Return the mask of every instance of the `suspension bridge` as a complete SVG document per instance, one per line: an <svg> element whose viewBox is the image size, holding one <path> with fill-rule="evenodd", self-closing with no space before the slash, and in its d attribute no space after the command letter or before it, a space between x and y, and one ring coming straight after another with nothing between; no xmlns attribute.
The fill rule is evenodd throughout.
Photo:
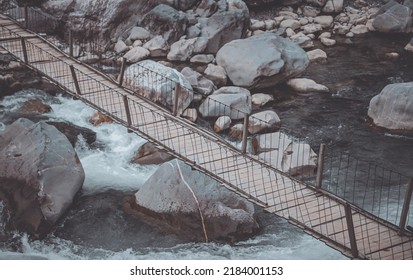
<svg viewBox="0 0 413 280"><path fill-rule="evenodd" d="M220 182L225 187L247 198L267 211L284 218L304 231L351 258L360 259L413 259L413 234L409 229L407 220L409 215L413 185L412 180L394 172L384 175L385 171L377 172L377 168L359 163L351 164L349 159L337 161L331 157L330 165L323 158L323 145L321 145L318 161L317 179L315 184L306 183L284 171L280 170L274 162L279 162L280 153L274 153L272 158L253 155L246 151L247 133L244 129L242 148L239 149L215 134L179 116L178 102L174 99L172 108L166 108L145 98L144 88L130 88L123 84L122 71L119 79L115 80L64 52L37 33L28 30L29 24L26 10L26 16L19 20L5 15L0 15L0 47L2 52L10 54L30 68L57 85L69 94L110 117L133 132L148 140L160 148ZM147 69L141 69L147 74L156 76L152 81L167 80L171 94L177 97L187 90L177 83ZM282 145L292 140L286 136L270 134L264 141L276 142ZM295 157L295 161L302 161L309 156L309 151L303 148ZM342 195L333 188L351 184L353 187L350 194L347 190ZM361 193L363 201L371 199L370 204L376 205L371 209L366 209L357 198ZM244 122L246 128L251 117L243 112L238 112L245 115ZM380 186L376 185L379 180L388 182ZM358 173L363 173L363 180L359 180ZM353 177L348 176L354 167Z"/></svg>

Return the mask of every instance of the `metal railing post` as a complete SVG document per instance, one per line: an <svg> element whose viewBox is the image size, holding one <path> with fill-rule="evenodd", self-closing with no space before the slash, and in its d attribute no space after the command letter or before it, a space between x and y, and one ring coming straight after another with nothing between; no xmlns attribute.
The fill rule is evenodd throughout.
<svg viewBox="0 0 413 280"><path fill-rule="evenodd" d="M73 34L71 29L69 29L69 54L72 58L74 55L74 51L73 38Z"/></svg>
<svg viewBox="0 0 413 280"><path fill-rule="evenodd" d="M405 232L408 214L411 200L413 191L413 178L410 178L408 182L404 201L401 215L400 219L399 228L399 235L403 235Z"/></svg>
<svg viewBox="0 0 413 280"><path fill-rule="evenodd" d="M128 98L127 95L123 95L123 100L125 108L126 116L127 120L128 132L132 132L130 128L131 128L132 123L131 119L130 110L128 102Z"/></svg>
<svg viewBox="0 0 413 280"><path fill-rule="evenodd" d="M72 76L74 82L77 95L80 96L81 94L80 86L79 85L75 71L74 67L73 65L69 65L69 66Z"/></svg>
<svg viewBox="0 0 413 280"><path fill-rule="evenodd" d="M320 143L320 148L318 157L317 172L316 183L316 187L317 189L321 189L322 185L323 174L324 162L325 147L326 145L322 143L321 145Z"/></svg>
<svg viewBox="0 0 413 280"><path fill-rule="evenodd" d="M245 113L244 118L243 130L242 139L242 145L241 149L242 153L246 154L247 144L248 133L249 119L249 114L247 113Z"/></svg>
<svg viewBox="0 0 413 280"><path fill-rule="evenodd" d="M176 116L178 115L178 103L180 94L182 90L182 87L180 83L178 82L176 82L175 88L175 92L173 104L173 115Z"/></svg>
<svg viewBox="0 0 413 280"><path fill-rule="evenodd" d="M22 36L21 41L22 49L24 62L27 64L28 64L28 57L26 43L24 38Z"/></svg>
<svg viewBox="0 0 413 280"><path fill-rule="evenodd" d="M124 75L126 67L127 60L124 56L122 59L122 62L120 72L118 79L118 82L119 86L122 86L124 78Z"/></svg>
<svg viewBox="0 0 413 280"><path fill-rule="evenodd" d="M29 26L29 19L28 6L26 3L24 6L24 26L27 30Z"/></svg>
<svg viewBox="0 0 413 280"><path fill-rule="evenodd" d="M347 203L344 205L345 209L346 221L347 225L350 242L351 249L351 253L354 258L356 258L359 256L356 239L354 228L353 220L352 215L352 210L350 204Z"/></svg>

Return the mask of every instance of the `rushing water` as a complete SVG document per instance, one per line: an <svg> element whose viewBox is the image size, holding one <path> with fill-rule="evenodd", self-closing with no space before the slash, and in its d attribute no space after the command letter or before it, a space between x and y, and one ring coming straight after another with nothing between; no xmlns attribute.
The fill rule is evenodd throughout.
<svg viewBox="0 0 413 280"><path fill-rule="evenodd" d="M137 191L149 176L156 170L157 166L142 166L129 163L134 153L145 141L134 134L128 133L126 129L116 124L105 124L96 127L87 122L95 111L79 101L63 96L50 97L38 90L26 90L2 99L3 112L10 114L17 110L24 101L33 98L40 99L51 105L53 111L47 115L50 119L70 122L94 130L97 134L98 148L91 148L83 141L79 141L76 149L86 173L86 179L80 196L74 204L73 208L59 224L54 232L41 241L32 241L25 234L15 233L13 237L6 240L0 240L0 258L29 258L66 259L339 259L344 258L340 253L328 247L323 243L305 234L285 221L268 214L260 213L259 217L264 225L264 231L252 239L231 245L214 243L183 243L172 236L165 235L140 222L124 213L118 208L123 196Z"/></svg>

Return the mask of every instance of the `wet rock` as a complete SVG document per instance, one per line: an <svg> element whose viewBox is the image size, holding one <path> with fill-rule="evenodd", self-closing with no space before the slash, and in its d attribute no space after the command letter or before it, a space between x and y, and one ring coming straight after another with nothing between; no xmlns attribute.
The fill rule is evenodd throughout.
<svg viewBox="0 0 413 280"><path fill-rule="evenodd" d="M406 6L400 4L392 0L388 2L385 6L383 6L378 15L374 18L373 22L373 26L375 30L386 33L393 32L410 32L412 23L412 9Z"/></svg>
<svg viewBox="0 0 413 280"><path fill-rule="evenodd" d="M328 0L324 6L322 10L325 13L331 14L332 13L339 13L343 11L344 5L344 0Z"/></svg>
<svg viewBox="0 0 413 280"><path fill-rule="evenodd" d="M111 123L114 121L109 116L105 115L102 113L98 111L96 111L93 116L89 119L89 123L94 124L92 125L98 126L104 123Z"/></svg>
<svg viewBox="0 0 413 280"><path fill-rule="evenodd" d="M199 1L200 0L178 0L180 1L172 0L166 0L166 4L167 3L175 8L179 10L187 10L195 6Z"/></svg>
<svg viewBox="0 0 413 280"><path fill-rule="evenodd" d="M239 5L234 8L228 10L224 12L218 12L214 14L210 17L206 19L202 25L201 32L200 36L208 39L208 43L204 53L215 53L225 44L234 40L239 39L245 37L248 28L250 23L249 20L249 12L247 7L242 1L238 1Z"/></svg>
<svg viewBox="0 0 413 280"><path fill-rule="evenodd" d="M257 93L252 95L252 104L260 107L263 106L269 102L273 101L274 99L275 98L271 95L262 93Z"/></svg>
<svg viewBox="0 0 413 280"><path fill-rule="evenodd" d="M27 232L35 238L43 238L70 206L75 195L82 187L85 176L82 166L75 152L67 138L54 127L43 122L34 123L26 119L19 119L0 134L0 198L5 200L11 216L8 227L12 229L16 229Z"/></svg>
<svg viewBox="0 0 413 280"><path fill-rule="evenodd" d="M169 50L169 46L165 39L160 35L158 35L153 38L145 43L142 47L148 50L149 50L151 58L152 57L159 57L166 56Z"/></svg>
<svg viewBox="0 0 413 280"><path fill-rule="evenodd" d="M115 52L119 54L122 53L126 52L130 49L129 48L125 43L123 40L119 40L115 45L114 48Z"/></svg>
<svg viewBox="0 0 413 280"><path fill-rule="evenodd" d="M373 121L374 125L388 129L397 133L397 132L411 134L413 133L413 82L401 83L386 85L380 93L371 99L368 111L368 115Z"/></svg>
<svg viewBox="0 0 413 280"><path fill-rule="evenodd" d="M87 128L81 127L71 123L60 122L50 121L46 121L46 123L55 127L68 138L69 142L71 143L73 147L75 147L79 136L82 136L85 140L87 144L91 145L96 142L96 133L93 131Z"/></svg>
<svg viewBox="0 0 413 280"><path fill-rule="evenodd" d="M276 112L269 110L265 111L263 111L252 115L249 117L249 121L248 130L250 134L255 134L263 131L276 130L281 126L281 121L279 117L276 113Z"/></svg>
<svg viewBox="0 0 413 280"><path fill-rule="evenodd" d="M36 99L25 101L19 109L19 113L23 115L32 115L48 113L52 111L52 109L49 105L45 104L40 100Z"/></svg>
<svg viewBox="0 0 413 280"><path fill-rule="evenodd" d="M171 61L187 61L193 54L197 54L202 53L205 49L207 45L208 42L206 38L196 37L198 38L186 39L182 39L176 42L171 45L170 50L167 56L167 59Z"/></svg>
<svg viewBox="0 0 413 280"><path fill-rule="evenodd" d="M364 34L369 32L369 30L366 25L358 25L351 28L351 33L356 34L354 35L359 35Z"/></svg>
<svg viewBox="0 0 413 280"><path fill-rule="evenodd" d="M137 164L145 165L152 164L159 164L172 160L174 157L164 151L163 151L158 148L153 144L149 142L148 142L144 144L138 149L130 163Z"/></svg>
<svg viewBox="0 0 413 280"><path fill-rule="evenodd" d="M123 57L129 62L131 63L135 63L139 61L143 60L149 56L150 54L149 50L146 49L142 47L137 46L128 51Z"/></svg>
<svg viewBox="0 0 413 280"><path fill-rule="evenodd" d="M174 69L163 65L160 63L150 60L144 60L126 67L124 78L124 85L140 93L146 97L172 110L173 108L174 97L176 93L175 88L176 83L180 83L183 88L189 90L183 90L178 93L178 114L181 114L189 105L193 99L193 95L192 88L190 84L183 75ZM154 73L158 73L155 76Z"/></svg>
<svg viewBox="0 0 413 280"><path fill-rule="evenodd" d="M182 239L193 241L220 241L233 242L250 237L258 232L259 226L255 218L255 212L253 204L226 189L209 177L197 171L193 171L191 167L177 160L164 164L154 173L135 195L135 205L131 206L137 215L156 224L165 231L174 233Z"/></svg>
<svg viewBox="0 0 413 280"><path fill-rule="evenodd" d="M301 47L301 48L306 49L314 47L314 44L312 39L306 35L302 33L297 33L299 34L292 35L290 38L291 42L292 41Z"/></svg>
<svg viewBox="0 0 413 280"><path fill-rule="evenodd" d="M131 29L130 34L127 39L128 40L134 41L137 40L148 40L151 36L150 32L144 28L142 27L136 26Z"/></svg>
<svg viewBox="0 0 413 280"><path fill-rule="evenodd" d="M201 74L195 71L188 67L185 67L181 72L189 82L194 90L195 92L200 93L203 95L208 95L212 93L212 92L216 90L214 83L206 78Z"/></svg>
<svg viewBox="0 0 413 280"><path fill-rule="evenodd" d="M208 54L210 55L200 54L196 54L198 55L194 55L190 60L191 63L198 64L208 64L213 62L215 58L214 55Z"/></svg>
<svg viewBox="0 0 413 280"><path fill-rule="evenodd" d="M231 127L228 133L228 136L234 139L242 139L243 134L244 126L243 124L235 124L235 125Z"/></svg>
<svg viewBox="0 0 413 280"><path fill-rule="evenodd" d="M245 114L249 114L251 111L251 95L249 91L243 88L231 86L223 87L216 91L211 95L206 98L199 108L199 112L205 117L210 117L229 116L230 118L235 120L244 118Z"/></svg>
<svg viewBox="0 0 413 280"><path fill-rule="evenodd" d="M176 10L174 8L164 4L160 4L147 13L141 22L141 26L145 26L151 33L158 35L162 35L167 42L171 44L176 41L185 34L188 23L188 20L185 14Z"/></svg>
<svg viewBox="0 0 413 280"><path fill-rule="evenodd" d="M308 51L307 54L308 57L310 62L317 63L322 63L320 64L327 63L327 53L320 49L316 49L314 50Z"/></svg>
<svg viewBox="0 0 413 280"><path fill-rule="evenodd" d="M316 24L320 24L322 28L329 28L332 24L334 20L332 16L318 16L314 18L314 21Z"/></svg>
<svg viewBox="0 0 413 280"><path fill-rule="evenodd" d="M204 72L205 76L210 80L213 81L216 86L219 87L225 86L227 83L227 74L224 68L224 67L210 63L207 67Z"/></svg>
<svg viewBox="0 0 413 280"><path fill-rule="evenodd" d="M197 121L198 117L198 111L196 109L192 108L189 108L187 109L183 112L181 116L184 118L185 118L195 123Z"/></svg>
<svg viewBox="0 0 413 280"><path fill-rule="evenodd" d="M217 64L223 67L231 81L234 85L249 88L263 88L272 86L294 76L298 75L306 69L309 63L308 58L304 50L289 40L272 33L268 33L244 39L235 40L227 44L219 50L216 56Z"/></svg>
<svg viewBox="0 0 413 280"><path fill-rule="evenodd" d="M119 39L125 31L134 27L139 20L141 18L154 7L158 4L157 1L116 0L87 0L77 1L65 0L61 1L47 0L42 4L42 8L48 13L56 17L64 23L70 23L70 29L73 30L75 35L84 38L91 36L102 38L100 42L102 45L106 45L110 39L114 38ZM44 24L51 24L47 22Z"/></svg>
<svg viewBox="0 0 413 280"><path fill-rule="evenodd" d="M196 14L197 14L201 17L209 17L215 13L218 9L218 5L216 1L214 0L202 0L200 4L198 6L196 10Z"/></svg>
<svg viewBox="0 0 413 280"><path fill-rule="evenodd" d="M336 44L336 40L327 38L321 38L321 42L323 45L328 47L333 46Z"/></svg>
<svg viewBox="0 0 413 280"><path fill-rule="evenodd" d="M219 133L229 128L232 122L230 117L226 116L221 116L215 121L214 126L213 128L216 133Z"/></svg>
<svg viewBox="0 0 413 280"><path fill-rule="evenodd" d="M318 84L314 81L310 79L306 78L294 78L287 81L287 85L292 89L295 91L304 93L315 92L327 93L330 91L329 90L326 86Z"/></svg>

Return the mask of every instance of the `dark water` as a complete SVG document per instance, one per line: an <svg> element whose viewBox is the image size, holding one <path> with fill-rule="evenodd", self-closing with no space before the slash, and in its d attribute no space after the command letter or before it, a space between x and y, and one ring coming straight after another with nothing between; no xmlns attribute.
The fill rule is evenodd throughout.
<svg viewBox="0 0 413 280"><path fill-rule="evenodd" d="M403 35L382 35L373 33L364 37L354 39L352 45L340 41L336 46L329 48L321 48L328 53L328 64L311 64L302 76L312 79L318 83L326 85L330 90L331 94L296 94L281 86L272 91L279 101L274 103L273 107L279 115L285 128L306 136L315 148L321 143L326 143L329 150L338 150L349 153L354 157L377 164L409 176L413 176L413 137L398 136L373 126L367 115L368 106L372 97L378 94L387 84L403 82L409 82L413 80L413 54L402 50L411 37ZM393 60L386 59L385 54L391 52L396 52L400 54L399 59Z"/></svg>

